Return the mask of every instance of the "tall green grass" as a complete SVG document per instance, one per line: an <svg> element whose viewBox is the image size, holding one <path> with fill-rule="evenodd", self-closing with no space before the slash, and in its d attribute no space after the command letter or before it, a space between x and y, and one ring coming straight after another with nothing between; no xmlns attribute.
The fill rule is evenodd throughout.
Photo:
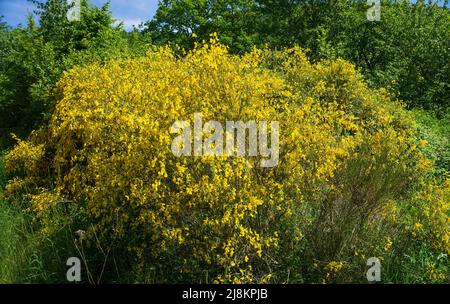
<svg viewBox="0 0 450 304"><path fill-rule="evenodd" d="M25 220L20 211L14 208L5 202L0 200L0 283L16 283L20 281L24 278L23 267L27 262L30 252L29 240L24 236L29 234L26 230ZM6 174L4 168L4 164L5 152L0 155L0 198L6 182Z"/></svg>
<svg viewBox="0 0 450 304"><path fill-rule="evenodd" d="M60 283L66 280L65 276L67 269L66 262L69 257L78 256L73 245L74 238L71 234L71 230L62 224L61 230L51 237L46 236L38 231L30 218L19 209L4 202L0 202L0 283Z"/></svg>
<svg viewBox="0 0 450 304"><path fill-rule="evenodd" d="M29 230L26 220L19 210L5 204L5 202L0 202L0 283L15 283L32 282L33 273L41 273L41 264L39 258L36 254L36 245L37 241L34 237L33 233Z"/></svg>
<svg viewBox="0 0 450 304"><path fill-rule="evenodd" d="M4 164L5 152L0 155L0 283L43 283L62 282L65 277L65 260L68 254L67 246L72 240L71 235L69 235L67 229L61 229L61 235L57 241L49 239L38 233L37 228L30 217L21 210L19 206L15 206L2 200L1 195L7 179L4 168Z"/></svg>

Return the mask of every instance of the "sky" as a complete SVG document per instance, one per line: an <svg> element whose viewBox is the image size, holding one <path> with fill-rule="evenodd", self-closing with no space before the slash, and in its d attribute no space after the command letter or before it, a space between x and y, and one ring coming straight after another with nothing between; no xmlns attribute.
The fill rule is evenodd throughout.
<svg viewBox="0 0 450 304"><path fill-rule="evenodd" d="M140 23L152 19L156 11L158 4L158 0L111 0L110 7L114 17L119 21L123 21L126 29L132 29L133 25L137 26ZM32 12L34 8L33 4L26 0L0 0L0 16L4 16L4 21L11 26L16 26L20 24L26 25L28 12ZM107 1L105 0L90 0L94 5L101 6Z"/></svg>

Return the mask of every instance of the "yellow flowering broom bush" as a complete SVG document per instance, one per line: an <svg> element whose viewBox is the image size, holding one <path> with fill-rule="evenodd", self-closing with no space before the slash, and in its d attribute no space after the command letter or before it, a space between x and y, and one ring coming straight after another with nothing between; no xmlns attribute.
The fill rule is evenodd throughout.
<svg viewBox="0 0 450 304"><path fill-rule="evenodd" d="M370 89L351 63L340 60L311 64L302 50L295 48L281 52L255 50L241 57L232 55L212 37L211 41L180 57L167 48L153 48L145 58L121 60L75 68L65 73L58 85L59 98L48 126L35 132L25 141L20 141L7 157L7 169L14 177L6 188L6 197L26 197L25 208L34 214L44 227L51 227L53 209L59 204L69 203L85 211L87 226L74 228L86 230L87 242L116 243L127 250L127 259L136 261L141 268L157 266L160 281L203 281L236 283L286 281L287 268L300 273L303 266L294 267L293 261L301 259L306 263L318 261L326 265L342 257L342 249L352 245L353 237L347 231L377 219L383 204L407 194L417 175L420 158L409 139L415 125L407 112L383 90ZM262 169L259 157L175 157L170 148L175 135L170 133L170 126L179 119L193 123L193 113L202 113L204 121L280 121L280 155L278 166Z"/></svg>

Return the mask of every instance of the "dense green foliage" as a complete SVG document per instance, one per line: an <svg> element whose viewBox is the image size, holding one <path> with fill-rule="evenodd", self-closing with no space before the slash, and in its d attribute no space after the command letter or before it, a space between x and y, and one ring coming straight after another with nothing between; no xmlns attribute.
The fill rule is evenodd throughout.
<svg viewBox="0 0 450 304"><path fill-rule="evenodd" d="M141 35L134 33L126 33L121 26L114 26L114 20L107 4L100 8L90 5L87 1L83 1L82 12L83 17L80 22L69 22L66 17L68 7L65 0L54 0L37 4L40 27L36 26L32 16L28 16L28 27L10 28L4 24L0 25L0 86L2 94L0 96L0 147L12 144L10 133L14 133L20 137L26 137L30 131L42 125L49 117L53 107L54 87L62 72L75 65L84 64L95 61L104 61L110 58L125 56L138 55L144 53L146 48Z"/></svg>
<svg viewBox="0 0 450 304"><path fill-rule="evenodd" d="M450 167L450 116L448 113L443 117L439 119L432 113L420 110L414 110L415 118L417 122L417 132L416 136L418 140L422 139L427 141L427 145L422 148L425 156L433 161L435 166L437 169L437 175L444 176L446 171L448 172Z"/></svg>

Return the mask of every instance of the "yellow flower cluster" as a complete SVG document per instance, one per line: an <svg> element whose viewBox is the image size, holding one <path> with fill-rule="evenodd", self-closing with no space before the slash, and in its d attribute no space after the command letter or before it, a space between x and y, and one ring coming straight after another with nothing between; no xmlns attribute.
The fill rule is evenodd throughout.
<svg viewBox="0 0 450 304"><path fill-rule="evenodd" d="M322 281L323 284L327 283L331 281L341 272L344 267L344 262L340 261L332 261L328 263L325 268L326 272L325 278Z"/></svg>
<svg viewBox="0 0 450 304"><path fill-rule="evenodd" d="M369 89L353 66L342 60L311 64L303 51L297 48L278 53L256 50L241 57L232 55L212 37L211 42L179 58L169 48L154 48L143 58L112 61L104 65L98 64L75 68L65 73L58 85L60 98L48 126L17 145L7 158L8 169L19 177L10 183L7 194L28 193L34 213L41 214L47 212L60 200L70 200L73 204L86 205L89 218L102 241L121 238L129 242L129 249L141 258L164 256L173 258L181 273L199 274L205 269L212 273L216 282L270 282L272 268L284 247L303 241L302 228L310 223L302 214L304 206L329 191L340 191L333 178L349 159L356 157L361 146L369 146L374 156L384 152L393 164L410 154L408 141L412 123L407 114L385 91ZM175 157L172 153L170 127L177 120L193 122L193 113L202 113L205 120L226 121L280 121L280 162L275 168L260 168L258 157ZM330 272L337 273L342 267L341 263L329 264Z"/></svg>
<svg viewBox="0 0 450 304"><path fill-rule="evenodd" d="M443 185L426 184L421 186L421 190L417 194L413 205L410 207L414 209L414 217L409 220L406 224L406 230L410 232L413 237L422 239L433 247L439 252L450 255L450 178Z"/></svg>

